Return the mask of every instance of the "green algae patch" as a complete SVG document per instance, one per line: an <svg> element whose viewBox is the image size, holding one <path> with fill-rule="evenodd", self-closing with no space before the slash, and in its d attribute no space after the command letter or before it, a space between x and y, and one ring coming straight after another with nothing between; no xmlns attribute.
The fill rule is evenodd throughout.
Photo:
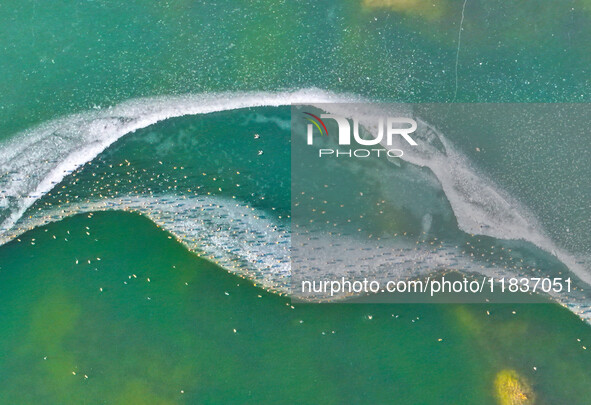
<svg viewBox="0 0 591 405"><path fill-rule="evenodd" d="M431 20L435 20L441 18L445 13L447 6L447 2L445 1L436 2L429 0L362 0L362 6L369 9L384 9L391 10L395 12L418 16Z"/></svg>
<svg viewBox="0 0 591 405"><path fill-rule="evenodd" d="M57 288L50 294L47 294L38 301L33 311L31 319L31 338L36 341L39 347L45 350L54 350L62 347L63 341L70 333L74 331L76 323L80 316L80 306L67 295L63 289Z"/></svg>
<svg viewBox="0 0 591 405"><path fill-rule="evenodd" d="M276 402L279 386L282 403L430 403L478 404L583 403L591 394L588 382L591 358L581 346L591 341L590 327L558 305L391 305L377 304L291 305L290 300L264 292L192 254L144 217L128 213L108 212L72 217L29 232L22 240L36 239L37 243L13 243L0 248L0 282L6 307L15 310L1 312L0 345L3 355L0 371L0 396L6 404L32 403L49 404L79 403L81 397L92 403L132 404ZM494 384L500 370L517 370L519 376L499 378L501 390ZM501 401L497 392L511 392L510 386L518 401ZM536 388L535 397L523 386ZM430 381L428 389L416 380ZM88 265L87 258L103 258Z"/></svg>
<svg viewBox="0 0 591 405"><path fill-rule="evenodd" d="M525 379L518 374L515 370L506 369L501 371L496 375L495 382L495 390L499 405L526 405L534 403L534 394L532 389Z"/></svg>
<svg viewBox="0 0 591 405"><path fill-rule="evenodd" d="M144 404L149 403L165 405L171 405L175 403L174 401L159 397L156 394L149 386L146 382L139 379L134 379L126 384L123 393L116 399L115 403L120 404Z"/></svg>
<svg viewBox="0 0 591 405"><path fill-rule="evenodd" d="M33 372L38 380L44 381L48 388L47 393L53 398L58 398L63 401L71 401L74 397L75 385L84 377L84 373L79 373L76 357L72 351L69 342L74 333L79 321L81 312L80 305L61 287L51 285L51 291L37 301L31 315L29 343L21 346L21 350L28 355L34 355L38 359L44 358L37 361Z"/></svg>

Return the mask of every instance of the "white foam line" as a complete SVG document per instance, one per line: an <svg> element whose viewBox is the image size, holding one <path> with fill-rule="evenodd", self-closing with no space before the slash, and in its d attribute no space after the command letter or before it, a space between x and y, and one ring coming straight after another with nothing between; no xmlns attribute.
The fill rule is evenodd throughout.
<svg viewBox="0 0 591 405"><path fill-rule="evenodd" d="M444 148L445 152L440 151L429 143L429 139L421 139L419 146L411 147L403 142L389 146L382 143L384 147L396 147L405 151L402 159L417 166L426 167L436 176L455 215L460 229L466 233L490 236L499 239L524 240L555 256L563 263L578 277L591 286L591 276L585 266L580 264L578 258L560 248L547 236L535 217L527 208L505 193L490 179L471 165L467 157L460 152L444 135L418 117L414 117L420 126L416 134L421 137L421 132L431 131ZM350 118L356 117L362 125L372 133L377 134L376 124L380 116L392 116L392 105L375 104L367 106L352 105L353 107L340 105L330 106L332 113ZM406 116L414 114L407 106L393 106L401 109L397 112Z"/></svg>
<svg viewBox="0 0 591 405"><path fill-rule="evenodd" d="M37 211L15 227L13 236L0 235L0 244L16 237L31 229L61 220L69 216L83 213L115 210L136 212L144 215L157 225L170 233L189 250L233 273L249 279L264 289L286 294L292 294L291 285L294 281L290 259L292 240L289 224L267 219L265 213L235 200L209 196L139 195L127 195L119 197L83 203L70 203L45 211ZM298 263L296 280L323 278L337 280L341 277L354 278L370 277L383 283L425 277L437 270L453 269L472 274L476 273L497 279L504 277L528 277L526 273L496 266L486 265L462 254L458 248L452 245L442 245L436 249L429 245L426 249L408 241L397 242L385 240L377 244L349 237L340 238L338 246L334 246L334 236L320 234L315 241L316 250L311 255L295 256ZM587 295L576 289L570 292L543 294L571 311L587 322L591 323L591 303ZM308 301L325 301L328 297L311 295L297 296ZM335 248L339 257L347 264L346 268L334 262ZM301 236L293 242L296 248L301 247ZM328 300L340 300L348 296L335 296ZM354 275L350 274L346 269L354 269ZM211 215L210 209L214 209L217 215ZM319 274L314 269L323 268ZM173 204L173 200L184 205Z"/></svg>
<svg viewBox="0 0 591 405"><path fill-rule="evenodd" d="M185 196L181 198L173 195L149 196L139 196L127 195L121 197L82 203L69 203L44 211L36 211L15 226L11 235L0 235L0 243L5 243L29 230L62 220L67 217L82 213L114 210L136 212L146 216L154 223L170 233L189 250L233 273L246 277L267 288L284 293L288 293L290 270L290 237L289 221L279 222L267 218L264 212L232 199L208 196ZM168 202L176 199L181 205ZM215 214L211 215L211 210L215 210Z"/></svg>
<svg viewBox="0 0 591 405"><path fill-rule="evenodd" d="M24 164L18 160L34 157L29 165L41 165L37 168L42 180L35 185L33 190L16 190L12 194L17 196L26 194L26 198L20 198L17 207L8 207L13 210L0 226L0 232L9 231L31 206L71 172L90 161L116 141L125 135L167 119L188 115L196 115L245 108L299 104L317 105L321 108L326 107L325 103L357 103L366 101L357 96L336 94L318 89L307 89L272 93L267 92L223 93L146 98L127 101L113 107L86 112L51 121L36 128L23 132L0 145L0 168L10 171L10 164L21 170ZM504 239L524 239L553 254L585 281L591 285L591 277L572 255L561 250L544 234L532 215L527 214L527 209L503 196L491 181L476 173L464 156L455 150L442 134L437 135L446 148L447 157L430 150L427 155L414 154L406 147L404 159L416 165L429 167L439 180L457 218L459 227L466 232L491 236ZM36 144L52 146L53 137L70 142L66 150L57 149L59 163L52 167L43 167L35 155L31 152ZM382 113L380 105L370 106L370 114ZM346 107L340 106L342 115L347 115ZM470 203L466 198L477 198L476 203ZM506 216L504 221L496 213L500 213Z"/></svg>
<svg viewBox="0 0 591 405"><path fill-rule="evenodd" d="M116 141L125 135L167 119L189 115L195 115L246 108L270 106L281 106L299 103L331 103L350 102L356 98L352 96L338 96L332 93L316 89L301 90L272 93L263 92L241 93L224 93L138 99L125 102L116 106L74 115L49 122L36 128L22 133L0 146L0 157L2 161L7 162L21 154L33 144L57 134L61 136L86 138L87 144L73 143L72 148L57 166L48 171L33 191L29 192L18 207L0 226L0 231L8 231L38 199L47 193L69 173L90 161Z"/></svg>

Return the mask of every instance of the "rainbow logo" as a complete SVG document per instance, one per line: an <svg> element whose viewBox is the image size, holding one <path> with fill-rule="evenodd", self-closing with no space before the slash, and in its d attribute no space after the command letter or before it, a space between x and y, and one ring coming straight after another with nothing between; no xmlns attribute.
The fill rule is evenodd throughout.
<svg viewBox="0 0 591 405"><path fill-rule="evenodd" d="M317 116L313 114L305 112L303 113L309 116L310 116L315 119L316 120L314 120L310 118L305 118L317 127L321 134L321 135L324 134L328 137L328 133L325 125L321 119Z"/></svg>

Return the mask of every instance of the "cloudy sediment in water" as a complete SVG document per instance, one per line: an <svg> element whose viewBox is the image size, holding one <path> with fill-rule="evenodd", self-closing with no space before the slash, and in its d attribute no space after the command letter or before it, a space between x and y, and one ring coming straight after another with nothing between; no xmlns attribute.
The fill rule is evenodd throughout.
<svg viewBox="0 0 591 405"><path fill-rule="evenodd" d="M568 2L412 1L273 2L269 1L166 2L134 1L43 2L32 0L0 4L0 263L0 352L0 399L7 403L155 403L456 403L460 404L547 403L585 404L591 395L589 383L591 333L589 327L591 148L588 117L591 16L588 0ZM302 235L309 252L307 265L326 264L325 273L407 280L458 270L470 276L572 277L574 290L541 297L552 304L402 305L309 305L292 301L294 247L298 249ZM416 136L422 148L404 148L405 158L326 161L332 169L307 172L321 185L304 195L292 193L292 103L348 116L351 102L377 108L383 103L407 103L419 125ZM295 204L338 228L342 256L337 262L321 254L335 248L333 232L309 241L294 225ZM309 164L305 154L294 163Z"/></svg>

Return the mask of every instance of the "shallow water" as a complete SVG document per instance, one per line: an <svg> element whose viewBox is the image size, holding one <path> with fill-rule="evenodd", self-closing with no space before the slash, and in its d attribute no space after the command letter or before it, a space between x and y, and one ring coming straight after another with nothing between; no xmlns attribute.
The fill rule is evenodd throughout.
<svg viewBox="0 0 591 405"><path fill-rule="evenodd" d="M294 132L290 132L292 114L288 107L241 108L164 120L131 133L126 130L195 108L205 111L220 109L228 100L198 98L193 100L137 102L96 117L76 117L49 125L50 131L40 131L36 143L14 143L22 150L9 156L16 169L4 179L4 186L12 195L4 211L4 242L27 229L80 212L120 209L141 212L174 235L193 251L236 273L247 274L269 288L289 291L292 202L299 222L308 220L303 211L314 209L324 220L350 224L332 229L349 235L361 227L382 241L395 236L395 245L384 248L376 240L342 239L342 243L368 243L374 256L392 257L396 278L421 275L428 271L452 269L491 276L569 276L576 280L574 293L554 295L555 300L571 307L578 314L588 319L591 298L584 292L589 275L585 260L578 264L577 257L587 258L586 234L578 231L585 222L573 214L565 224L577 232L556 232L554 238L546 237L546 226L564 228L564 217L554 216L541 224L520 200L510 195L483 172L493 155L486 143L481 154L471 159L442 134L439 141L427 141L426 130L417 131L423 152L414 152L394 163L386 158L337 160L316 168L308 150L301 152L291 147ZM335 96L316 92L289 93L289 97L303 99L311 94L322 100ZM363 256L348 258L348 268L362 268L365 264ZM569 202L575 213L584 210L584 200L573 198ZM99 155L81 168L73 170L90 151ZM250 95L234 100L232 106L258 102ZM574 182L585 177L586 165L570 176ZM537 200L562 201L558 193ZM514 177L527 177L528 171L513 171ZM282 95L267 95L269 102L277 102ZM43 153L47 160L34 160L35 153ZM308 178L318 185L331 184L330 188L309 185ZM27 199L17 195L30 189ZM44 196L38 183L50 191ZM391 278L391 271L385 270L382 277ZM548 168L561 166L556 162L547 164ZM433 113L421 105L429 118ZM354 220L361 213L363 220Z"/></svg>
<svg viewBox="0 0 591 405"><path fill-rule="evenodd" d="M549 304L517 305L467 305L301 304L292 309L290 300L262 290L193 255L143 217L131 214L111 212L76 216L30 232L0 248L1 277L3 306L0 344L3 352L0 393L6 403L198 403L217 402L232 403L280 401L337 403L362 401L408 403L495 403L494 377L502 370L514 369L528 381L540 403L583 403L589 392L590 351L583 348L591 342L591 329L565 309Z"/></svg>
<svg viewBox="0 0 591 405"><path fill-rule="evenodd" d="M141 1L123 5L111 0L101 0L72 4L66 1L47 3L30 0L5 2L0 20L4 56L0 73L6 80L0 84L0 135L4 137L52 118L145 96L244 90L270 90L317 87L343 93L354 93L381 100L412 102L446 102L455 98L457 43L463 1L440 1L435 13L426 13L409 2L408 8L368 7L370 1L274 2L264 0L244 2L222 1L203 3L185 0L172 4ZM456 102L582 102L589 101L589 7L587 0L565 3L543 2L543 6L498 1L470 0L466 4L458 62Z"/></svg>
<svg viewBox="0 0 591 405"><path fill-rule="evenodd" d="M573 314L589 319L587 285L579 282L576 296L553 297L572 311L555 304L521 305L295 305L267 288L283 294L289 290L290 191L290 112L287 104L343 101L584 103L589 101L590 1L523 3L477 0L426 3L370 0L305 2L238 1L154 3L141 0L123 5L109 0L43 3L31 0L0 4L1 83L0 90L0 292L4 309L0 311L0 399L6 403L221 403L237 402L336 403L352 402L441 403L497 403L496 381L515 370L541 403L587 403L591 328ZM478 121L449 126L425 105L419 116L437 127L462 159L446 162L479 175L535 224L525 243L470 234L441 173L399 162L378 175L349 178L388 206L368 214L378 231L409 235L397 240L431 250L436 236L436 249L418 264L423 268L456 266L462 269L554 274L576 265L580 278L589 274L591 166L586 103L580 105L580 120L569 120L564 137L536 126L515 127L511 119L484 133ZM573 259L561 264L553 248ZM551 244L535 247L541 233Z"/></svg>

